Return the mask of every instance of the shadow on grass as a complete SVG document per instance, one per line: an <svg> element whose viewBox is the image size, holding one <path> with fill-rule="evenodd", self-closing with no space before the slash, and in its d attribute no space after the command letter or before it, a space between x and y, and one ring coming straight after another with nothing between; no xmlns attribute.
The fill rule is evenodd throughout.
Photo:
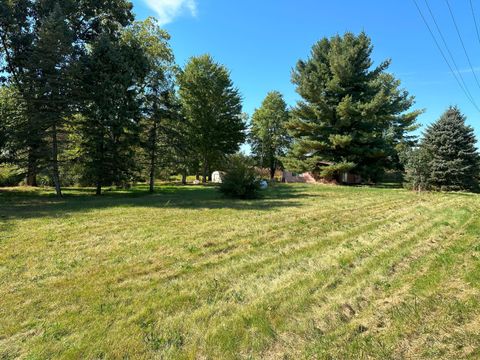
<svg viewBox="0 0 480 360"><path fill-rule="evenodd" d="M385 182L383 183L379 183L371 186L374 188L387 189L403 189L404 187L402 182Z"/></svg>
<svg viewBox="0 0 480 360"><path fill-rule="evenodd" d="M0 221L5 220L22 219L46 217L60 217L70 215L71 213L119 207L145 207L171 209L220 209L251 210L265 211L282 207L292 207L301 205L295 199L311 197L321 197L321 194L305 193L305 188L285 185L277 185L263 192L263 196L259 199L253 200L234 200L223 197L215 187L164 185L158 187L154 194L148 193L148 188L144 186L138 186L131 190L107 191L100 197L92 196L92 189L78 188L65 189L64 198L56 198L51 190L0 189Z"/></svg>

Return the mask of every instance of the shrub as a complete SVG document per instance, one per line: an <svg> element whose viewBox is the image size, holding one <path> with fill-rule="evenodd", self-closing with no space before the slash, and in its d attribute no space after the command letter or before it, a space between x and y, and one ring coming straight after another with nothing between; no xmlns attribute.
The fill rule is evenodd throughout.
<svg viewBox="0 0 480 360"><path fill-rule="evenodd" d="M235 155L230 158L229 164L226 172L222 179L222 183L220 186L220 191L225 195L232 198L249 199L257 198L259 196L260 188L260 181L253 166L250 162L248 157L241 155Z"/></svg>
<svg viewBox="0 0 480 360"><path fill-rule="evenodd" d="M405 169L405 181L404 186L408 189L418 191L431 190L430 176L431 172L430 165L431 154L425 148L420 146L420 147L412 149L404 154Z"/></svg>
<svg viewBox="0 0 480 360"><path fill-rule="evenodd" d="M15 166L11 165L5 165L7 164L3 165L0 165L0 187L15 186L16 186L22 181L23 175L21 171Z"/></svg>

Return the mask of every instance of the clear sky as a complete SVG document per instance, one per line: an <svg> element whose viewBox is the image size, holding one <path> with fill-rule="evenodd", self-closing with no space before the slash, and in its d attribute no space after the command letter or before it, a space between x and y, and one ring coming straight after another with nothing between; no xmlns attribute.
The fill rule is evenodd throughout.
<svg viewBox="0 0 480 360"><path fill-rule="evenodd" d="M283 93L289 105L293 106L298 98L290 81L291 70L299 59L305 59L309 54L312 45L321 38L350 31L357 33L363 30L372 38L374 46L373 57L377 64L388 57L392 59L391 71L402 81L402 86L415 96L417 101L416 107L426 109L426 113L419 118L421 124L427 124L437 119L449 104L458 105L468 118L468 123L475 127L477 136L480 136L480 114L465 96L436 47L412 0L189 0L134 0L134 11L140 19L150 16L156 16L172 37L171 43L178 63L183 66L190 56L208 53L231 70L232 78L244 97L244 110L250 114L259 106L268 91L277 90ZM472 95L480 105L480 86L476 82L460 42L445 0L428 0L449 48ZM480 41L477 37L469 0L449 0L452 10L472 65L480 81ZM417 0L432 28L436 30L423 0ZM480 0L472 0L478 20L480 27Z"/></svg>

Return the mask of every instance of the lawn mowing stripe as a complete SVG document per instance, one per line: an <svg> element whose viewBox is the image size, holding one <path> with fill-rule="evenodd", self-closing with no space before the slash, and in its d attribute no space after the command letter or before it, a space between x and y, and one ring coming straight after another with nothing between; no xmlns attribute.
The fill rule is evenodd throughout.
<svg viewBox="0 0 480 360"><path fill-rule="evenodd" d="M303 279L293 284L293 289L288 290L290 293L294 292L298 292L304 294L308 293L308 291L298 289L301 287L307 287L312 286L312 282L307 281L312 279L303 280ZM319 273L320 277L313 279L315 283L319 282L326 280L330 278L332 274L327 275ZM286 308L286 312L294 312L298 315L298 311L297 307L301 307L304 305L297 302L292 309L291 305L288 310ZM282 301L282 297L285 297L285 292L288 288L282 288L277 292L280 296L280 302ZM268 296L268 301L271 306L275 301L275 294L270 293ZM423 230L422 234L424 234L430 230L433 226L429 226ZM256 306L249 304L248 309L244 312L246 313L253 310L250 307ZM420 239L421 234L417 234L418 235L413 237L416 239ZM307 302L311 295L309 292L309 297L303 297ZM264 298L262 297L255 303L259 303ZM347 283L341 285L347 288ZM440 214L438 218L442 218ZM337 289L333 290L334 293ZM402 246L399 243L398 246Z"/></svg>

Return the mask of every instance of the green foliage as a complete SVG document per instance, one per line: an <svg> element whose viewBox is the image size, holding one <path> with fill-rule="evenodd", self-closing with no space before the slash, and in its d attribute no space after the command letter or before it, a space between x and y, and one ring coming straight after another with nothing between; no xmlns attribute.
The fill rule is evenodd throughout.
<svg viewBox="0 0 480 360"><path fill-rule="evenodd" d="M346 173L352 171L355 167L355 163L341 162L339 163L328 166L323 167L321 171L320 170L320 175L324 178L328 180L333 180L337 179L340 174Z"/></svg>
<svg viewBox="0 0 480 360"><path fill-rule="evenodd" d="M465 117L457 107L450 107L441 117L437 122L428 127L421 145L428 154L428 167L430 171L429 182L433 188L446 191L468 190L471 191L478 189L478 182L480 174L480 158L476 146L477 141L475 137L473 128L465 124Z"/></svg>
<svg viewBox="0 0 480 360"><path fill-rule="evenodd" d="M431 158L431 154L425 147L421 146L420 147L409 149L405 155L404 153L405 171L405 187L413 190L420 191L430 190L431 186L430 178L431 174L431 166L430 162Z"/></svg>
<svg viewBox="0 0 480 360"><path fill-rule="evenodd" d="M80 118L79 128L82 134L82 160L85 165L85 176L97 186L97 195L101 192L101 186L121 185L132 180L136 167L134 154L135 150L134 146L139 143L139 123L141 115L137 84L145 76L146 62L140 47L123 43L107 35L103 35L93 45L91 53L84 59L83 88L85 101L84 112L85 116Z"/></svg>
<svg viewBox="0 0 480 360"><path fill-rule="evenodd" d="M253 153L259 166L270 169L270 177L273 178L276 170L282 166L281 159L285 155L290 142L290 138L286 128L286 124L289 119L289 112L282 94L277 91L273 91L268 94L262 103L262 106L254 112L252 119L252 124L250 136L250 141Z"/></svg>
<svg viewBox="0 0 480 360"><path fill-rule="evenodd" d="M371 40L363 33L357 36L348 32L344 36L336 36L329 39L325 38L313 46L310 58L305 61L299 61L293 73L292 80L297 87L297 92L303 98L292 111L292 118L288 125L291 134L294 138L294 143L285 161L287 168L298 171L315 171L319 162L346 163L353 165L352 170L368 180L377 180L384 168L397 166L398 160L396 148L399 144L412 142L413 138L407 134L416 127L416 119L420 111L408 112L415 100L404 90L400 89L400 81L385 71L391 62L385 61L373 69ZM340 176L333 166L331 170L325 170L329 176Z"/></svg>
<svg viewBox="0 0 480 360"><path fill-rule="evenodd" d="M23 177L23 173L16 166L7 164L2 164L4 165L0 165L0 187L13 186L17 186L22 181Z"/></svg>
<svg viewBox="0 0 480 360"><path fill-rule="evenodd" d="M259 196L260 188L260 181L257 176L255 169L250 159L243 155L238 154L230 157L228 166L225 175L223 176L222 183L220 186L220 191L225 195L232 198L249 199L257 198Z"/></svg>
<svg viewBox="0 0 480 360"><path fill-rule="evenodd" d="M92 43L103 33L114 34L133 20L132 4L127 0L97 1L54 0L44 1L17 0L0 2L0 71L3 82L14 86L24 105L23 124L16 133L18 150L25 154L25 165L28 185L36 185L36 176L43 170L49 170L57 187L57 194L60 194L60 187L58 156L62 149L62 143L67 137L62 132L65 122L69 120L67 116L73 108L79 110L79 101L84 99L81 93L82 84L77 81L80 77L79 60L82 55L86 56ZM16 163L22 157L16 156Z"/></svg>
<svg viewBox="0 0 480 360"><path fill-rule="evenodd" d="M233 85L229 72L226 67L217 63L208 55L191 58L183 71L179 76L179 93L187 125L189 142L198 154L199 160L203 165L203 177L205 181L213 161L219 157L237 152L245 139L245 123L242 117L242 110L241 97L238 90Z"/></svg>
<svg viewBox="0 0 480 360"><path fill-rule="evenodd" d="M137 157L145 164L143 172L148 172L145 177L150 180L150 191L154 192L154 183L160 172L169 174L173 164L178 163L185 164L178 159L184 157L189 153L185 145L184 128L180 114L180 106L175 93L175 75L178 70L175 65L173 53L168 42L170 37L166 31L162 30L154 19L149 18L144 21L138 21L124 31L122 40L132 46L138 46L142 51L146 61L146 74L141 85L142 113L140 124L140 132L141 148Z"/></svg>
<svg viewBox="0 0 480 360"><path fill-rule="evenodd" d="M13 85L0 87L0 162L14 163L20 167L25 167L26 154L24 153L26 138L25 133L28 132L28 121L25 116L24 103L19 95L18 91Z"/></svg>
<svg viewBox="0 0 480 360"><path fill-rule="evenodd" d="M419 146L411 149L406 149L401 157L405 165L406 177L406 187L419 191L426 190L457 191L478 191L480 171L480 158L476 146L476 139L472 127L465 125L465 117L457 107L449 107L438 121L428 127Z"/></svg>

